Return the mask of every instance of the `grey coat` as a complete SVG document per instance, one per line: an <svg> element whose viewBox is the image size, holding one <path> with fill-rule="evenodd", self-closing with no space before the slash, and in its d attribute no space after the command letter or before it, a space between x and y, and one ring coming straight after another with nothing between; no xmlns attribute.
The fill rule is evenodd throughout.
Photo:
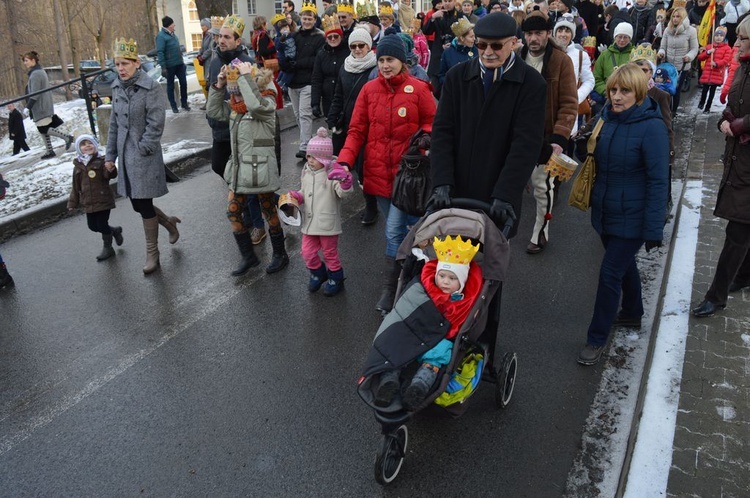
<svg viewBox="0 0 750 498"><path fill-rule="evenodd" d="M49 118L54 114L54 107L51 92L46 92L29 99L27 104L34 122L37 123L42 119ZM46 89L50 86L45 70L39 65L35 65L29 72L29 81L27 87L27 94Z"/></svg>
<svg viewBox="0 0 750 498"><path fill-rule="evenodd" d="M127 91L122 85L118 77L112 84L112 111L106 153L106 161L114 161L119 158L118 162L120 178L118 182L118 194L137 199L159 198L167 193L165 169L160 141L164 129L166 96L160 85L142 71L137 81Z"/></svg>

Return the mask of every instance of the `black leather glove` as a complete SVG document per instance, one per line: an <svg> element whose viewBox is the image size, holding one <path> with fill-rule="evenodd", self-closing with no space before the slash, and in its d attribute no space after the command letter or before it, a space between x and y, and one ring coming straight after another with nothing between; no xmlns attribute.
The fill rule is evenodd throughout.
<svg viewBox="0 0 750 498"><path fill-rule="evenodd" d="M493 198L490 210L490 216L494 221L499 222L499 226L503 226L507 223L509 219L515 224L517 217L512 205L508 202L498 199Z"/></svg>
<svg viewBox="0 0 750 498"><path fill-rule="evenodd" d="M435 188L431 197L428 203L436 210L446 209L451 207L451 187L448 185L443 185Z"/></svg>
<svg viewBox="0 0 750 498"><path fill-rule="evenodd" d="M658 248L662 246L662 241L660 240L648 240L645 242L645 246L646 252L650 252L653 249Z"/></svg>
<svg viewBox="0 0 750 498"><path fill-rule="evenodd" d="M313 106L312 109L312 113L315 118L319 118L323 115L321 110L319 106Z"/></svg>

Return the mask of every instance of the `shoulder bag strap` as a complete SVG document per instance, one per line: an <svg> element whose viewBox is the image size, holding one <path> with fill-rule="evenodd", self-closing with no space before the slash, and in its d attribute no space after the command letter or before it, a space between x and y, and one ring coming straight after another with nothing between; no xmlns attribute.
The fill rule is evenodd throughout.
<svg viewBox="0 0 750 498"><path fill-rule="evenodd" d="M582 83L582 70L583 52L579 50L579 57L578 78L578 87L580 87Z"/></svg>
<svg viewBox="0 0 750 498"><path fill-rule="evenodd" d="M597 139L604 122L601 117L597 122L587 143L587 150L588 154L593 154L595 150L596 146Z"/></svg>

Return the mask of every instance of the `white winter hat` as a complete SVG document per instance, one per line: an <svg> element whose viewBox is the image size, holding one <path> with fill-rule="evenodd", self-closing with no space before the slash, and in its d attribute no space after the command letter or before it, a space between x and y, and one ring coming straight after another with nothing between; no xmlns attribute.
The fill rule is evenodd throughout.
<svg viewBox="0 0 750 498"><path fill-rule="evenodd" d="M373 44L371 35L367 29L363 27L355 27L351 32L349 36L348 42L350 46L354 43L364 43L371 49Z"/></svg>
<svg viewBox="0 0 750 498"><path fill-rule="evenodd" d="M574 38L576 34L576 27L575 23L571 21L564 17L561 17L555 25L553 32L553 36L555 36L558 29L562 27L568 28L572 33L572 37Z"/></svg>
<svg viewBox="0 0 750 498"><path fill-rule="evenodd" d="M631 24L625 21L622 21L616 26L613 34L613 38L615 38L619 35L625 35L631 39L632 39L633 35L633 28Z"/></svg>

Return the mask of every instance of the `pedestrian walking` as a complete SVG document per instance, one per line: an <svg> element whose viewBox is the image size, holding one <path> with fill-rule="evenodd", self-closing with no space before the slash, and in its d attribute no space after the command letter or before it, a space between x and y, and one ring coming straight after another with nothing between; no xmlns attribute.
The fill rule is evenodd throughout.
<svg viewBox="0 0 750 498"><path fill-rule="evenodd" d="M177 228L180 218L167 215L154 205L153 199L165 195L168 191L161 142L165 119L164 90L142 70L137 45L134 41L122 39L115 40L114 61L118 76L112 83L112 111L107 144L105 167L111 170L117 159L119 168L118 194L130 199L134 211L141 215L146 241L146 263L143 269L144 274L151 274L159 268L158 230L160 224L168 230L170 244L176 243L180 235Z"/></svg>
<svg viewBox="0 0 750 498"><path fill-rule="evenodd" d="M13 103L6 105L9 112L8 121L9 138L13 143L13 155L19 154L21 150L29 151L30 149L26 142L26 135L23 116Z"/></svg>
<svg viewBox="0 0 750 498"><path fill-rule="evenodd" d="M385 232L386 242L386 269L382 293L375 308L382 313L390 312L393 304L400 267L395 260L397 249L407 233L407 227L414 224L418 218L407 214L391 204L393 184L402 157L408 147L410 139L417 130L431 131L435 110L435 101L430 92L429 84L411 76L408 71L405 47L398 34L383 37L377 47L378 76L364 85L356 101L345 144L338 157L340 163L350 169L350 165L355 164L360 153L364 149L364 169L363 189L365 193L376 196L378 205L386 220ZM355 34L356 30L350 36L350 44Z"/></svg>
<svg viewBox="0 0 750 498"><path fill-rule="evenodd" d="M249 62L236 61L221 68L216 82L209 91L208 114L213 120L230 122L232 150L225 171L224 178L229 187L227 213L242 259L239 267L232 272L232 276L241 276L260 263L253 249L253 243L249 231L249 222L242 213L249 194L257 195L263 215L268 223L271 242L273 249L272 260L265 270L268 274L277 272L286 267L289 261L284 244L284 235L278 216L275 195L281 184L276 161L275 140L277 127L276 102L277 91L273 79L273 72L267 69L261 69ZM225 102L225 86L230 100Z"/></svg>
<svg viewBox="0 0 750 498"><path fill-rule="evenodd" d="M188 98L186 74L186 66L182 57L179 40L174 33L176 26L172 18L166 15L162 19L162 28L157 35L155 40L157 53L158 62L161 66L162 76L167 80L167 96L173 113L179 113L174 93L174 79L177 78L180 88L181 108L186 111L191 110L188 104Z"/></svg>
<svg viewBox="0 0 750 498"><path fill-rule="evenodd" d="M750 174L750 155L745 144L750 140L750 127L745 123L750 116L746 103L750 97L750 16L741 21L736 30L738 51L737 55L740 65L732 82L725 83L731 86L728 93L727 105L718 123L719 130L725 135L724 172L719 188L714 215L727 220L725 241L719 257L712 282L701 303L692 310L693 315L700 318L711 316L717 311L726 308L729 293L738 291L750 286L750 194L746 180Z"/></svg>
<svg viewBox="0 0 750 498"><path fill-rule="evenodd" d="M74 140L73 136L57 131L57 128L64 122L54 112L54 106L51 92L45 91L44 93L28 98L24 112L31 117L45 141L46 152L40 159L48 159L56 157L50 137L54 136L65 140L65 151L69 150ZM24 64L28 70L29 81L26 90L27 95L48 89L49 81L46 73L39 63L39 56L37 52L31 50L22 56Z"/></svg>
<svg viewBox="0 0 750 498"><path fill-rule="evenodd" d="M83 208L86 215L88 227L91 231L100 233L103 241L103 247L101 253L96 257L97 261L103 261L116 255L112 245L114 240L119 247L123 244L122 226L113 227L109 225L110 211L115 208L115 198L108 182L117 176L117 169L113 163L105 163L105 157L99 153L99 143L93 135L83 134L76 138L75 147L77 154L73 161L74 167L72 178L72 187L67 204L68 211L72 211L79 207Z"/></svg>
<svg viewBox="0 0 750 498"><path fill-rule="evenodd" d="M303 235L301 253L310 274L308 288L309 292L316 292L322 287L324 295L331 297L339 293L343 288L345 277L338 250L338 239L342 232L341 199L352 191L352 175L348 170L333 159L333 145L326 129L321 127L309 142L307 152L308 159L302 170L300 190L288 192L299 204L302 215L301 231ZM323 255L322 262L319 252Z"/></svg>
<svg viewBox="0 0 750 498"><path fill-rule="evenodd" d="M324 16L322 22L326 42L322 49L317 53L313 67L311 83L311 103L313 116L317 118L328 115L334 95L335 87L339 72L344 65L344 61L350 53L348 46L343 43L343 32L336 16Z"/></svg>
<svg viewBox="0 0 750 498"><path fill-rule="evenodd" d="M275 44L268 31L267 24L267 19L263 16L256 16L253 20L253 31L251 35L251 46L255 55L256 62L260 67L264 67L266 60L277 59Z"/></svg>
<svg viewBox="0 0 750 498"><path fill-rule="evenodd" d="M372 40L368 30L362 27L358 27L350 33L349 40L350 53L344 61L343 68L339 73L330 109L327 118L327 122L329 129L333 130L333 140L334 155L338 156L346 141L348 131L358 96L363 86L367 83L371 70L377 66L377 57L371 49ZM366 226L373 225L377 220L378 209L376 196L363 192L366 207L360 217L361 223ZM362 151L355 162L351 165L356 172L360 183L364 182L363 171L364 155Z"/></svg>
<svg viewBox="0 0 750 498"><path fill-rule="evenodd" d="M710 112L711 106L715 95L716 89L724 83L726 72L732 57L732 48L725 42L726 30L723 26L718 26L714 32L713 43L701 48L698 55L698 60L705 63L700 79L702 86L701 96L698 106L706 114ZM727 81L727 85L731 85L731 81Z"/></svg>
<svg viewBox="0 0 750 498"><path fill-rule="evenodd" d="M608 98L601 117L603 121L594 154L596 163L596 176L591 197L591 223L601 239L605 252L600 269L596 299L585 346L576 360L583 365L593 365L599 362L612 326L640 328L643 311L640 276L635 256L645 243L646 252L661 246L667 201L669 157L669 138L658 104L647 95L649 79L636 64L629 63L617 68L607 81L606 93Z"/></svg>
<svg viewBox="0 0 750 498"><path fill-rule="evenodd" d="M672 114L676 114L680 101L681 89L685 81L689 76L692 61L696 58L699 48L696 29L689 24L687 12L683 7L673 9L668 25L665 29L658 53L658 61L672 63L680 73L676 91L672 100Z"/></svg>

